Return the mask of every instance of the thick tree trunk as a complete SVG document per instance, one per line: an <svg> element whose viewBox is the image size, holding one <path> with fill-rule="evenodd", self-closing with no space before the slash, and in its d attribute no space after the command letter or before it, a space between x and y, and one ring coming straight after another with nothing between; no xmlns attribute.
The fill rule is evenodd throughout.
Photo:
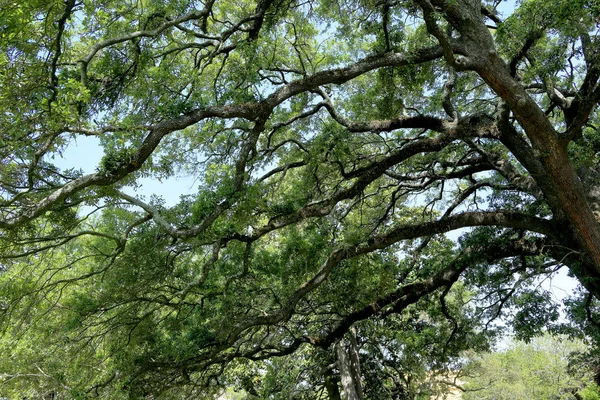
<svg viewBox="0 0 600 400"><path fill-rule="evenodd" d="M344 395L344 400L362 400L354 380L350 358L346 351L346 344L344 340L342 340L336 345L337 359L340 372L341 382Z"/></svg>
<svg viewBox="0 0 600 400"><path fill-rule="evenodd" d="M567 151L567 144L562 142L548 121L543 125L532 121L532 115L543 112L520 86L511 78L505 65L500 59L492 59L489 64L489 70L480 74L507 102L529 138L532 148L529 157L536 160L519 160L527 167L528 163L539 162L544 172L542 176L533 176L544 195L554 214L556 220L565 222L563 234L570 241L575 241L577 245L572 251L577 253L586 252L578 257L584 261L571 270L584 286L598 298L600 298L600 226L588 201L588 196L569 158Z"/></svg>
<svg viewBox="0 0 600 400"><path fill-rule="evenodd" d="M552 211L557 222L564 222L564 232L560 232L570 242L576 244L570 252L577 254L582 263L576 262L572 271L579 279L596 297L600 299L600 226L589 204L586 192L568 156L567 147L569 138L562 137L556 130L544 112L529 95L521 84L511 75L509 67L497 53L489 30L483 22L481 12L481 2L464 0L451 3L439 0L433 0L434 4L444 10L448 20L461 35L460 42L462 56L455 57L456 68L475 71L503 100L512 112L529 139L529 143L519 138L520 133L513 129L503 132L503 141L531 174L541 190Z"/></svg>
<svg viewBox="0 0 600 400"><path fill-rule="evenodd" d="M353 379L358 390L361 400L363 397L361 378L362 375L360 367L360 363L358 349L358 344L356 338L356 331L353 326L349 331L347 335L349 344L348 353L350 357L351 365L352 367Z"/></svg>
<svg viewBox="0 0 600 400"><path fill-rule="evenodd" d="M358 348L354 329L351 329L348 333L348 340L343 339L338 342L336 346L337 360L340 371L341 381L344 394L344 400L363 400L362 386L361 381L360 364L358 356Z"/></svg>
<svg viewBox="0 0 600 400"><path fill-rule="evenodd" d="M542 118L534 118L543 112L524 90L508 73L508 68L500 58L492 57L480 74L490 85L507 103L524 129L532 144L532 153L529 157L537 159L541 164L544 171L544 177L533 176L556 215L565 219L569 224L578 242L588 255L595 267L596 273L600 276L600 227L589 205L586 193L576 172L568 157L567 144L562 142L548 120L544 117L545 123L541 123ZM525 166L528 161L522 160Z"/></svg>

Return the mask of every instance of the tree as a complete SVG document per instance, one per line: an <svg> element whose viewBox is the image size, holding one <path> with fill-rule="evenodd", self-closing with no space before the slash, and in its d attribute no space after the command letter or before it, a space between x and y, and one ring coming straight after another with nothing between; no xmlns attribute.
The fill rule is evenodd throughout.
<svg viewBox="0 0 600 400"><path fill-rule="evenodd" d="M563 336L556 336L546 335L537 338L530 343L520 342L513 342L508 349L502 352L479 354L471 356L471 364L467 369L470 377L466 379L464 399L471 399L550 399L595 399L598 395L598 391L591 382L591 375L588 370L582 369L574 370L572 374L567 373L570 361L578 353L582 353L586 350L586 346L582 341L569 339Z"/></svg>
<svg viewBox="0 0 600 400"><path fill-rule="evenodd" d="M385 337L385 323L418 330L441 328L431 354L441 354L440 370L461 350L456 338L471 346L484 346L493 321L507 309L513 310L515 326L528 338L559 317L544 292L530 284L566 265L592 298L600 298L600 247L598 155L600 148L597 105L600 99L599 6L597 0L524 0L506 17L497 12L501 1L455 0L370 1L291 1L34 0L22 4L4 0L0 9L1 116L0 229L3 329L1 371L4 392L28 396L193 397L208 395L226 382L259 394L261 374L280 357L315 353L308 365L324 368L314 385L339 398L341 363L352 355L350 330L356 329L356 345L402 349L412 337ZM142 178L165 179L179 175L196 176L199 189L174 205L133 190ZM94 173L59 168L54 160L80 136L96 137L105 156ZM380 358L358 352L359 361L381 365L397 398L412 387L401 361L385 366L387 349ZM370 395L365 368L352 384ZM448 240L447 232L462 231L459 241ZM336 345L342 357L332 361Z"/></svg>

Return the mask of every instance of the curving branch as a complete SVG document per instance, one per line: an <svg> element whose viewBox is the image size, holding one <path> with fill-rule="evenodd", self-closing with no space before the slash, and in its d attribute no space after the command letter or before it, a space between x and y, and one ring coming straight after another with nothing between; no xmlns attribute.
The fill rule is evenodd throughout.
<svg viewBox="0 0 600 400"><path fill-rule="evenodd" d="M274 108L293 96L312 90L327 84L341 84L372 70L388 66L401 66L429 61L439 56L439 48L431 48L405 54L399 53L391 53L364 59L348 67L318 72L311 76L291 82L277 90L263 101L221 106L214 106L193 110L180 116L160 122L150 127L149 133L132 155L129 162L122 165L107 175L101 172L84 176L67 183L30 207L18 216L7 220L0 220L0 228L11 229L39 217L54 206L71 196L89 187L96 187L107 186L119 181L128 175L140 169L145 161L150 157L163 138L173 132L184 129L206 119L215 118L229 119L238 118L260 122L263 126ZM214 214L215 219L228 206L222 209L216 210ZM244 157L248 157L249 152L244 152ZM193 18L189 15L181 18ZM247 161L240 160L241 165ZM254 141L259 140L257 135Z"/></svg>
<svg viewBox="0 0 600 400"><path fill-rule="evenodd" d="M87 70L90 63L93 59L102 49L121 43L144 37L156 37L169 28L182 24L182 23L194 20L201 20L207 17L211 11L208 7L202 10L195 10L187 14L175 19L167 21L162 24L154 30L142 30L133 32L125 35L104 40L98 43L91 48L85 57L79 60L80 68L81 82L87 87Z"/></svg>
<svg viewBox="0 0 600 400"><path fill-rule="evenodd" d="M258 326L272 326L290 318L293 310L300 299L321 284L334 267L343 260L362 254L356 247L333 251L314 277L298 288L288 299L284 308L277 313L256 318L239 326L228 335L226 341L220 344L213 344L210 351L203 356L172 363L155 363L146 366L140 372L140 376L157 368L179 371L184 367L188 372L204 370L212 365L221 365L237 358L245 358L253 360L261 360L293 354L301 345L307 343L318 347L327 348L337 341L356 323L377 315L388 315L392 313L399 313L425 296L443 287L451 286L469 266L483 262L491 262L510 257L527 255L532 256L540 254L544 250L545 238L535 238L516 241L502 241L467 247L446 266L431 277L401 286L396 290L359 309L353 311L329 326L324 334L317 336L300 336L292 338L284 345L253 346L250 350L243 350L238 347L235 352L227 352L241 337L244 332Z"/></svg>
<svg viewBox="0 0 600 400"><path fill-rule="evenodd" d="M56 99L58 95L58 78L56 74L58 66L58 62L62 54L62 39L66 26L67 22L71 16L75 8L76 4L75 0L65 0L65 9L58 22L58 25L55 43L56 48L50 64L50 86L52 93L48 103L49 110L51 111L52 104Z"/></svg>

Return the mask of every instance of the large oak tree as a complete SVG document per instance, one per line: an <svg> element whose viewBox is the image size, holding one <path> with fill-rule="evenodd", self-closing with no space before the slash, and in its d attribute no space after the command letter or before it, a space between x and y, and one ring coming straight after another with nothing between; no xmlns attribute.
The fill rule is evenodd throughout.
<svg viewBox="0 0 600 400"><path fill-rule="evenodd" d="M508 6L500 1L456 0L306 0L206 0L32 0L23 3L3 0L0 10L0 167L1 306L4 324L2 378L18 393L66 392L73 396L199 396L229 377L252 393L259 385L246 376L251 361L270 360L269 369L282 357L301 354L318 376L299 375L298 382L317 381L330 397L400 396L413 386L389 353L406 351L415 340L394 336L410 329L431 336L428 358L447 361L462 349L479 346L504 307L519 307L514 321L532 331L558 316L546 306L547 295L526 285L565 266L584 286L589 318L600 295L600 180L599 172L600 6L596 0L529 0ZM57 158L81 136L96 137L103 159L92 174L58 167ZM195 176L198 189L171 205L139 187L144 178L167 179L179 176ZM383 342L387 348L359 378L357 345L375 352ZM368 379L388 382L389 392L369 394ZM375 376L376 364L388 368L385 376Z"/></svg>

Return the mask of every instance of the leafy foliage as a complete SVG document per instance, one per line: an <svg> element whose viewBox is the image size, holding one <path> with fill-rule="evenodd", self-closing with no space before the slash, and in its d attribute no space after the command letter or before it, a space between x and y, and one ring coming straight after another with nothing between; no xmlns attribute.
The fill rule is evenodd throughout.
<svg viewBox="0 0 600 400"><path fill-rule="evenodd" d="M462 378L466 383L464 387L465 391L463 398L468 399L571 399L577 392L584 400L590 400L598 397L597 386L591 382L591 378L587 370L575 367L570 374L566 373L570 363L577 354L585 351L586 346L583 342L569 340L565 337L559 336L543 335L538 337L529 343L516 341L511 343L506 350L494 353L487 353L472 355L470 364L466 369L468 375Z"/></svg>
<svg viewBox="0 0 600 400"><path fill-rule="evenodd" d="M598 299L600 295L600 182L598 178L600 75L599 3L595 0L527 0L502 13L502 2L467 0L356 1L228 0L91 0L0 2L0 355L0 398L212 398L227 388L249 398L424 398L444 390L442 379L461 367L462 352L488 349L502 331L501 317L526 341L551 328L590 340L585 369L592 370L598 366ZM566 323L540 282L565 267L581 282L581 292L566 302ZM101 163L88 172L60 159L83 136L97 138L98 147L79 151L102 153ZM181 176L195 179L194 187L177 201L167 201L148 189L148 181L172 182Z"/></svg>

